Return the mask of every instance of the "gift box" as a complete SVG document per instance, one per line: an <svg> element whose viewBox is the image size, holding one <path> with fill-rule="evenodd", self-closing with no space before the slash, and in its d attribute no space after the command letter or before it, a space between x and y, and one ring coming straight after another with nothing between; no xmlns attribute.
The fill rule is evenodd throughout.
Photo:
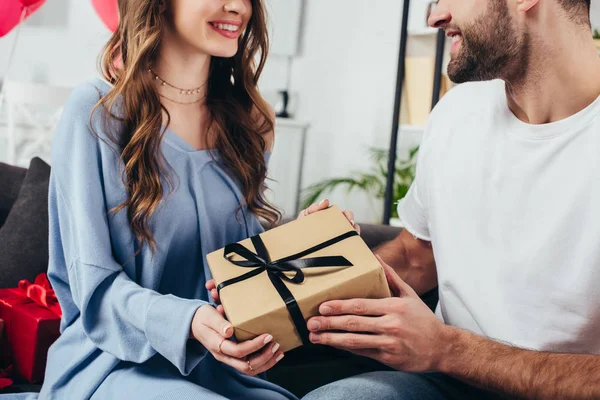
<svg viewBox="0 0 600 400"><path fill-rule="evenodd" d="M16 375L21 377L32 383L42 383L44 375L48 348L59 337L61 310L55 295L45 274L40 274L33 284L25 280L20 281L17 288L0 289L0 317L4 322L4 340L7 347L6 354L13 364Z"/></svg>
<svg viewBox="0 0 600 400"><path fill-rule="evenodd" d="M10 353L7 341L5 337L5 330L4 328L5 324L3 319L0 319L0 369L7 368L10 364L10 359L9 355Z"/></svg>
<svg viewBox="0 0 600 400"><path fill-rule="evenodd" d="M227 318L233 325L236 339L240 341L248 340L265 333L271 334L284 352L309 343L306 322L310 317L317 315L320 304L326 301L357 298L384 298L390 296L389 287L381 265L338 207L334 206L278 227L246 240L231 244L206 256L208 264L220 294L220 298Z"/></svg>

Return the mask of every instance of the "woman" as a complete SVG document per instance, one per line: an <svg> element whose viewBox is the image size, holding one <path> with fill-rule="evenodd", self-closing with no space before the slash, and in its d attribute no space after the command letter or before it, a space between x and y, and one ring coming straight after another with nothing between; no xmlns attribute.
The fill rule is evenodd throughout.
<svg viewBox="0 0 600 400"><path fill-rule="evenodd" d="M293 399L289 392L257 377L280 361L283 354L268 332L243 344L232 340L233 328L210 302L210 273L205 261L205 254L263 231L259 218L274 223L279 216L263 197L266 167L273 141L273 115L256 88L265 59L268 41L262 0L119 0L119 28L107 45L101 61L104 77L78 87L67 104L53 143L53 166L49 196L50 224L50 254L49 275L63 310L62 335L50 349L44 385L39 397L45 399ZM326 208L326 202L308 211Z"/></svg>

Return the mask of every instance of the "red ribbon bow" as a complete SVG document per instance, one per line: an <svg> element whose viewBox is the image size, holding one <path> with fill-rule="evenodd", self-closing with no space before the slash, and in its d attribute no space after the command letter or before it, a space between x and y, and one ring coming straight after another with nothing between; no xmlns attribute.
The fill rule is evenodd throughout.
<svg viewBox="0 0 600 400"><path fill-rule="evenodd" d="M3 370L0 370L0 389L3 389L12 386L13 382L13 380L11 379L13 367L11 364L9 367Z"/></svg>
<svg viewBox="0 0 600 400"><path fill-rule="evenodd" d="M59 317L62 317L62 311L54 290L53 290L49 281L45 273L41 273L36 278L33 284L24 279L19 282L18 287L20 294L41 306L51 311Z"/></svg>

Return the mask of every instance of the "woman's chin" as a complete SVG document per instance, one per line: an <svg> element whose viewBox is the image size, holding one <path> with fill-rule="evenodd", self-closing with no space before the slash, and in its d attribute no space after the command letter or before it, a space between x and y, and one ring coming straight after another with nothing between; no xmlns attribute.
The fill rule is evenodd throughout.
<svg viewBox="0 0 600 400"><path fill-rule="evenodd" d="M237 44L234 46L226 46L222 45L218 46L211 46L211 48L207 49L207 53L214 57L225 58L229 58L233 57L237 54L238 50L238 48Z"/></svg>

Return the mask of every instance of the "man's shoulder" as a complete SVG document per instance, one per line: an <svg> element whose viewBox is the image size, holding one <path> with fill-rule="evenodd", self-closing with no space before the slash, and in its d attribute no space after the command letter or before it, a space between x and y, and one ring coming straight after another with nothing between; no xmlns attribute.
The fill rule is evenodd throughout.
<svg viewBox="0 0 600 400"><path fill-rule="evenodd" d="M432 111L427 121L422 141L422 148L436 147L442 151L450 145L462 145L470 140L466 131L470 127L482 128L491 122L496 114L502 107L502 101L506 101L504 81L499 80L472 82L457 85L447 92ZM457 137L456 133L461 133Z"/></svg>
<svg viewBox="0 0 600 400"><path fill-rule="evenodd" d="M496 107L505 95L505 85L503 81L499 80L490 80L492 81L469 82L457 85L447 92L434 109L432 113L432 118L439 119L463 120L467 116L471 116L476 115L482 111L491 107Z"/></svg>

